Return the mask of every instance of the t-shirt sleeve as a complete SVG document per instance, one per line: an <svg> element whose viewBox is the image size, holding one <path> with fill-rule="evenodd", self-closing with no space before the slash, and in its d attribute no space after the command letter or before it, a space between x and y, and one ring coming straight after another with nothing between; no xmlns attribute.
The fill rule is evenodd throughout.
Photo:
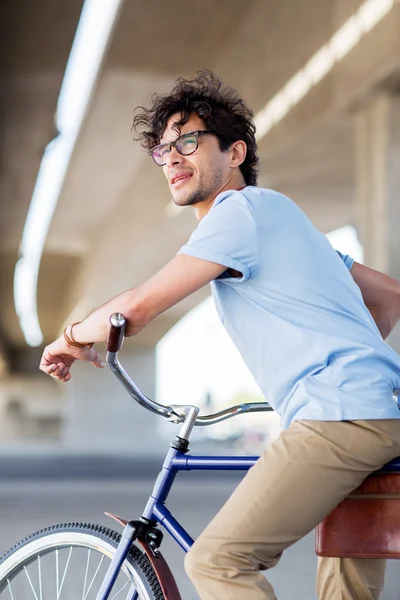
<svg viewBox="0 0 400 600"><path fill-rule="evenodd" d="M216 205L211 208L209 212L200 222L187 243L177 252L226 266L242 273L242 277L234 279L238 283L246 280L254 276L258 267L258 246L256 224L247 199L239 192L235 191L227 195Z"/></svg>
<svg viewBox="0 0 400 600"><path fill-rule="evenodd" d="M344 263L347 267L350 270L353 265L355 261L350 255L345 255L340 252L341 251L336 250L337 253L343 261Z"/></svg>

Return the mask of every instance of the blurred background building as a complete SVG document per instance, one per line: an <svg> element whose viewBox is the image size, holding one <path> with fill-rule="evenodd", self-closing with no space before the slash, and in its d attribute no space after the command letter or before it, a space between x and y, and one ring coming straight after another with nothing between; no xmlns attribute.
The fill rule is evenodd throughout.
<svg viewBox="0 0 400 600"><path fill-rule="evenodd" d="M16 0L2 4L0 22L1 114L0 221L0 456L52 453L85 455L162 453L175 430L134 404L108 370L99 371L86 364L75 365L71 382L62 386L37 370L43 346L59 335L66 323L80 320L108 298L147 279L178 251L197 224L191 210L175 210L162 175L131 135L133 108L148 104L152 92L168 92L177 77L193 77L198 69L209 68L241 93L256 115L261 170L259 184L289 195L339 250L374 268L400 279L400 98L400 4L392 0L202 0L140 1L134 0ZM136 338L125 341L121 361L146 394L161 401L195 403L209 410L261 396L214 316L208 301L187 316L210 292L205 288L158 318ZM273 416L257 417L256 422L247 416L208 434L218 440L228 439L236 451L254 451L280 428ZM400 352L400 330L392 334L387 342ZM205 376L199 381L199 365Z"/></svg>

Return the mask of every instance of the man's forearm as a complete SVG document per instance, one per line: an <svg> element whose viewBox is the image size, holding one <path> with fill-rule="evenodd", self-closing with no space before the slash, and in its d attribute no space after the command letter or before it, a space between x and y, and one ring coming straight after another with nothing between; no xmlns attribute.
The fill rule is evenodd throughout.
<svg viewBox="0 0 400 600"><path fill-rule="evenodd" d="M378 271L355 261L351 268L350 273L361 292L365 304L369 310L383 338L385 340L393 330L400 319L400 281L379 271Z"/></svg>
<svg viewBox="0 0 400 600"><path fill-rule="evenodd" d="M386 339L396 326L400 318L400 298L399 300L388 303L388 306L367 306L381 334L383 339Z"/></svg>
<svg viewBox="0 0 400 600"><path fill-rule="evenodd" d="M378 307L367 307L372 316L381 334L383 339L386 339L392 330L390 321L386 312L382 310Z"/></svg>
<svg viewBox="0 0 400 600"><path fill-rule="evenodd" d="M226 266L182 254L176 256L151 278L144 283L117 296L95 311L80 324L75 326L73 330L76 341L84 343L96 342L105 340L110 315L117 311L123 313L129 322L125 332L126 337L135 335L156 317L173 306L217 277L226 270Z"/></svg>
<svg viewBox="0 0 400 600"><path fill-rule="evenodd" d="M128 326L124 335L133 335L137 333L147 324L148 320L136 299L136 289L131 289L122 293L109 301L97 309L92 313L82 322L74 326L73 333L76 341L83 343L102 342L106 339L110 315L116 312L124 314L128 320ZM136 314L134 320L132 318L132 313Z"/></svg>

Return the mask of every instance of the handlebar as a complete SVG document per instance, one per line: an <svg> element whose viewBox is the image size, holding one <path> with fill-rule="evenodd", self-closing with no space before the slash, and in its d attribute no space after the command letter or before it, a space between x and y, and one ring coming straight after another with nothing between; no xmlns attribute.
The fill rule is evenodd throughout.
<svg viewBox="0 0 400 600"><path fill-rule="evenodd" d="M107 351L110 352L117 353L120 349L122 345L124 337L126 322L125 317L120 313L114 313L110 318L110 322L106 344Z"/></svg>
<svg viewBox="0 0 400 600"><path fill-rule="evenodd" d="M114 313L110 318L110 322L106 344L107 350L107 355L106 360L111 369L127 391L140 405L154 413L162 416L175 423L183 423L188 415L188 409L193 407L179 405L167 406L157 403L146 396L136 385L130 378L119 362L117 354L121 347L123 342L126 323L125 317L120 313ZM193 425L197 426L204 426L218 423L237 415L251 412L272 411L272 407L266 402L256 403L240 404L213 414L198 416L197 415Z"/></svg>

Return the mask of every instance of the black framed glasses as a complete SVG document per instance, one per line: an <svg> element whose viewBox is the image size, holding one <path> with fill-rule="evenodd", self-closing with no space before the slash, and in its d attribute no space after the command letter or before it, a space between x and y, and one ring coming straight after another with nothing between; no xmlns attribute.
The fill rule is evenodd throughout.
<svg viewBox="0 0 400 600"><path fill-rule="evenodd" d="M199 136L208 134L215 135L213 132L204 130L198 130L196 131L190 132L180 135L175 141L162 144L156 146L149 151L149 153L154 161L159 166L164 166L168 159L169 153L174 146L179 154L186 156L192 154L198 149L198 138Z"/></svg>

